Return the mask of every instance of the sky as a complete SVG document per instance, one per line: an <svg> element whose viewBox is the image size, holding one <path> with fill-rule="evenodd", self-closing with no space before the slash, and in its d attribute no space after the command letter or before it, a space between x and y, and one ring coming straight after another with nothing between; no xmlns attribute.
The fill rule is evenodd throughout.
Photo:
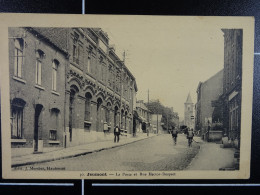
<svg viewBox="0 0 260 195"><path fill-rule="evenodd" d="M146 103L148 99L148 88L149 90L149 100L159 99L162 104L169 107L173 107L174 111L178 113L182 119L184 115L184 104L190 92L192 100L195 105L197 99L196 90L200 81L205 81L222 69L224 62L224 37L220 27L215 25L210 25L206 22L200 20L191 21L182 24L181 22L169 24L143 25L145 24L126 25L102 29L108 33L110 45L115 45L116 53L123 60L123 51L126 51L126 57L125 64L134 76L136 80L138 89L137 96L137 100L144 100Z"/></svg>

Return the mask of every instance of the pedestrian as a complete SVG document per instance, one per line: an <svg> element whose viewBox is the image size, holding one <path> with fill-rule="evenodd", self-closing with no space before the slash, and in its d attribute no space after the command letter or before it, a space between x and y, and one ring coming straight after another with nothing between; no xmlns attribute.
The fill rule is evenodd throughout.
<svg viewBox="0 0 260 195"><path fill-rule="evenodd" d="M105 137L107 133L108 135L108 126L107 122L104 122L104 133Z"/></svg>
<svg viewBox="0 0 260 195"><path fill-rule="evenodd" d="M188 146L191 147L192 146L192 142L194 134L193 129L189 129L188 127L187 136L188 142Z"/></svg>
<svg viewBox="0 0 260 195"><path fill-rule="evenodd" d="M172 132L171 130L172 137L174 141L175 146L177 143L177 136L178 132L177 129L176 130L174 126Z"/></svg>
<svg viewBox="0 0 260 195"><path fill-rule="evenodd" d="M114 129L114 142L119 142L120 129L118 125L116 125L116 127Z"/></svg>

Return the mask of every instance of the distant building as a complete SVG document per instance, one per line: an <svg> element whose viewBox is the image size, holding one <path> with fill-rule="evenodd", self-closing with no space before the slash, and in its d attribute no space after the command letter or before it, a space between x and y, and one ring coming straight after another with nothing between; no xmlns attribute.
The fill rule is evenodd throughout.
<svg viewBox="0 0 260 195"><path fill-rule="evenodd" d="M197 91L197 102L195 108L196 106L196 114L195 127L196 131L200 131L200 135L204 136L205 134L211 127L213 122L222 122L223 118L221 117L217 118L212 116L215 109L215 107L213 103L219 100L219 99L223 93L223 70L221 70L213 76L207 80L198 84ZM216 120L218 121L213 121Z"/></svg>
<svg viewBox="0 0 260 195"><path fill-rule="evenodd" d="M138 100L136 103L136 110L138 114L139 118L138 122L137 123L137 132L147 132L148 129L149 131L151 118L151 113L144 103L144 101L142 100Z"/></svg>
<svg viewBox="0 0 260 195"><path fill-rule="evenodd" d="M190 93L189 93L187 97L187 99L185 103L184 104L184 125L185 125L190 128L194 128L194 105L191 98Z"/></svg>
<svg viewBox="0 0 260 195"><path fill-rule="evenodd" d="M242 87L241 89L242 81L242 53L243 33L243 29L221 29L224 33L224 68L223 89L224 111L224 126L226 130L226 133L229 139L233 141L235 140L240 141L241 116L241 101Z"/></svg>

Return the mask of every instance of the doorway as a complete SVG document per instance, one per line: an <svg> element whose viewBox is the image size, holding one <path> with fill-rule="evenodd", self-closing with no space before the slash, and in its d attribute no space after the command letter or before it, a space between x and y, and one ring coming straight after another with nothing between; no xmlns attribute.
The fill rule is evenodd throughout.
<svg viewBox="0 0 260 195"><path fill-rule="evenodd" d="M39 152L39 140L43 138L41 138L42 130L42 112L43 106L39 104L37 104L35 108L35 114L34 119L35 117L34 135L34 152Z"/></svg>
<svg viewBox="0 0 260 195"><path fill-rule="evenodd" d="M103 125L101 125L102 115L101 104L102 106L102 100L103 99L99 98L97 100L97 131L103 131Z"/></svg>

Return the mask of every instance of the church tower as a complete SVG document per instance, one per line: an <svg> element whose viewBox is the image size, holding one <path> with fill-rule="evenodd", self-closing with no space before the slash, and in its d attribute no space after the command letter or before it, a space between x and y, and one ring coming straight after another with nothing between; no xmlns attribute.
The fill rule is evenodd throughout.
<svg viewBox="0 0 260 195"><path fill-rule="evenodd" d="M184 125L185 125L190 128L193 128L194 130L194 115L193 108L194 110L194 105L191 98L191 97L189 92L186 102L184 104Z"/></svg>

